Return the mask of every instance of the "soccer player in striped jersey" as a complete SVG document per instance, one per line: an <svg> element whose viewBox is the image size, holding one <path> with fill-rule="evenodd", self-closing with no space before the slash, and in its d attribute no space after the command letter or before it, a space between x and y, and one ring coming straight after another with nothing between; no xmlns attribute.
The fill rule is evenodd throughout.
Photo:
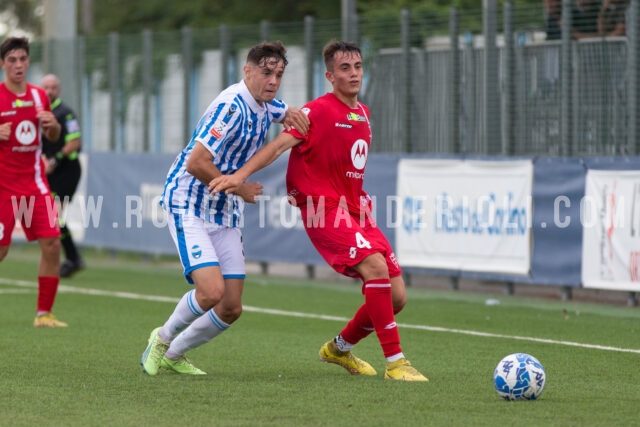
<svg viewBox="0 0 640 427"><path fill-rule="evenodd" d="M275 97L281 83L287 62L285 46L279 41L258 44L249 50L244 68L244 79L221 92L208 107L199 121L186 148L179 153L169 170L160 203L167 212L169 230L178 250L186 280L194 285L182 298L164 324L151 332L148 345L141 358L142 371L150 375L156 375L160 367L183 374L202 375L206 373L193 366L185 356L186 352L209 341L229 328L242 312L241 299L245 275L245 264L241 232L239 226L245 202L255 203L255 197L263 192L259 183L243 183L234 194L223 193L210 195L206 185L216 176L232 174L259 150L264 143L270 125L274 122L281 123L288 129L294 126L305 134L309 123L307 116L297 108L292 108Z"/></svg>
<svg viewBox="0 0 640 427"><path fill-rule="evenodd" d="M375 369L368 363L356 357L350 350L360 341L375 330L386 360L385 379L411 381L429 381L411 365L402 352L395 316L406 304L406 292L401 269L391 246L371 217L371 199L363 189L363 181L369 147L372 139L368 108L357 100L363 77L363 63L359 47L351 42L331 41L323 50L327 78L332 85L333 91L306 104L302 110L308 114L310 126L306 135L294 128L284 132L268 144L233 175L218 177L210 182L209 189L215 193L221 191L236 191L252 173L268 165L286 150L291 149L286 179L288 195L300 209L305 230L317 250L336 271L344 275L362 279L364 303L338 335L320 348L319 354L322 361L338 364L354 375L376 375Z"/></svg>

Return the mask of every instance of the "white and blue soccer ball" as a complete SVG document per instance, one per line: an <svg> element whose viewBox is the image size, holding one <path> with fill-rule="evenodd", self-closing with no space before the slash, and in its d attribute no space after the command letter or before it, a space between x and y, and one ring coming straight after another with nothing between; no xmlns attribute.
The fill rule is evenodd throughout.
<svg viewBox="0 0 640 427"><path fill-rule="evenodd" d="M534 357L528 354L522 353L514 353L503 358L498 364L494 372L493 379L495 388L499 395L506 400L535 400L540 396L544 389L546 381L546 374L543 365Z"/></svg>

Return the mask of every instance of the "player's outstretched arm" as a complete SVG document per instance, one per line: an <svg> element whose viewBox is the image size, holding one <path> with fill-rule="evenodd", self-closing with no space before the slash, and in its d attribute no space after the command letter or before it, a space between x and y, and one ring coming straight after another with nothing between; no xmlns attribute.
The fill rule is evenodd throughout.
<svg viewBox="0 0 640 427"><path fill-rule="evenodd" d="M239 187L235 194L239 196L246 202L256 204L256 197L263 194L263 187L260 183L254 182L246 182L239 186Z"/></svg>
<svg viewBox="0 0 640 427"><path fill-rule="evenodd" d="M286 112L284 117L283 124L286 130L290 130L294 128L298 131L300 135L306 135L310 126L310 122L307 115L301 109L293 107L289 107Z"/></svg>
<svg viewBox="0 0 640 427"><path fill-rule="evenodd" d="M233 193L237 193L239 188L246 180L250 175L267 166L277 159L283 153L303 140L288 133L282 133L262 148L238 170L234 174L217 176L209 182L208 188L211 194L224 191L226 194Z"/></svg>
<svg viewBox="0 0 640 427"><path fill-rule="evenodd" d="M189 158L187 161L186 168L187 172L189 173L199 180L204 184L206 184L214 178L222 174L213 162L213 156L201 142L196 142Z"/></svg>

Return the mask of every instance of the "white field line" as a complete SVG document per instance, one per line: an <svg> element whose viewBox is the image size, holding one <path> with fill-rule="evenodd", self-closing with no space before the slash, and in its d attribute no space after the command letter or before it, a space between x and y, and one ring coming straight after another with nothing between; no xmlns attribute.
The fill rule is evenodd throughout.
<svg viewBox="0 0 640 427"><path fill-rule="evenodd" d="M423 330L433 332L442 332L492 338L498 338L543 343L608 351L632 353L640 354L640 349L633 349L582 343L521 336L506 335L474 331L431 326L406 324L398 323L399 328ZM74 293L140 300L177 303L180 298L148 295L125 292L117 292L60 285L58 289L62 292ZM250 306L243 306L243 311L293 317L325 320L347 322L351 319L345 317L306 313L273 309L268 309ZM30 288L37 288L37 284L32 282L0 278L0 285L6 285ZM10 293L10 290L0 290L0 293Z"/></svg>

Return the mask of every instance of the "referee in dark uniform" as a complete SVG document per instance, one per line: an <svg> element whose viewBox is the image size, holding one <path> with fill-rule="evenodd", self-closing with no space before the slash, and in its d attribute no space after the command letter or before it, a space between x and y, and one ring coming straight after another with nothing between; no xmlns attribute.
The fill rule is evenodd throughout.
<svg viewBox="0 0 640 427"><path fill-rule="evenodd" d="M46 158L46 173L53 196L57 196L62 204L58 205L60 216L61 240L66 259L61 264L60 275L63 279L70 277L76 272L84 267L84 263L72 238L71 234L62 217L63 211L74 195L81 175L81 167L77 156L81 149L80 130L78 119L73 111L60 100L59 96L61 91L59 78L51 73L42 78L41 86L46 92L50 101L51 108L62 129L58 141L49 141L43 137L43 154Z"/></svg>

